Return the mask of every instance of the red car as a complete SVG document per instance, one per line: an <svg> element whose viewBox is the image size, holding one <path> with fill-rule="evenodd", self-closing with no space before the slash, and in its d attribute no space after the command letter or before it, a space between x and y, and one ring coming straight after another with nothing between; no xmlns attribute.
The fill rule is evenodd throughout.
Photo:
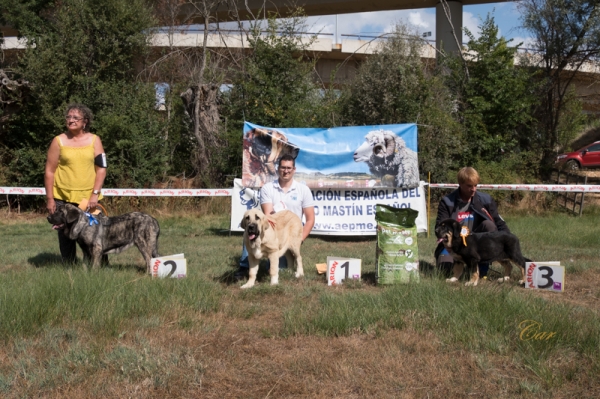
<svg viewBox="0 0 600 399"><path fill-rule="evenodd" d="M576 151L558 155L555 163L559 166L564 165L567 169L575 171L583 167L600 167L600 141L597 141Z"/></svg>

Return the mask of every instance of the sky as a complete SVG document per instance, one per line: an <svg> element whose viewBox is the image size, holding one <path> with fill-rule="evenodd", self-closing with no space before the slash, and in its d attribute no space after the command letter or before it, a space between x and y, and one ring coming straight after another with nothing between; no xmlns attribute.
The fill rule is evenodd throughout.
<svg viewBox="0 0 600 399"><path fill-rule="evenodd" d="M431 32L429 39L435 41L435 24L436 12L435 8L425 9L374 12L351 14L338 14L337 19L337 29L338 35L347 34L362 34L376 36L383 33L392 31L395 24L399 22L407 23L416 29L418 33ZM508 39L514 38L513 45L524 42L524 47L527 47L527 33L519 27L521 24L519 11L515 2L502 2L478 5L463 6L463 26L467 28L477 37L479 36L479 26L489 13L492 13L501 35ZM336 16L321 16L309 17L307 22L310 27L310 32L318 32L335 34ZM467 36L463 34L463 42L468 41Z"/></svg>

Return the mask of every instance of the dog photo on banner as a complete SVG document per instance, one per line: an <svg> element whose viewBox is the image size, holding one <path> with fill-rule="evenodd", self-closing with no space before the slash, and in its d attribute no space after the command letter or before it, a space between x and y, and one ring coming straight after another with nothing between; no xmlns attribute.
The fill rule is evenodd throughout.
<svg viewBox="0 0 600 399"><path fill-rule="evenodd" d="M277 178L276 166L280 158L285 154L291 154L296 160L296 170L295 179L312 188L348 188L363 189L389 187L409 189L419 187L419 176L417 146L417 128L415 124L341 127L327 129L305 128L277 128L263 127L247 122L244 125L242 182L244 187L260 187Z"/></svg>

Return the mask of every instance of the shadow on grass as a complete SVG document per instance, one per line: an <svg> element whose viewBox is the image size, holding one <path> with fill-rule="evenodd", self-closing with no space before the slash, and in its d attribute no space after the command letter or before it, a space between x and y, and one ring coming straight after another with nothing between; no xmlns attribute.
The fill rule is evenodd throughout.
<svg viewBox="0 0 600 399"><path fill-rule="evenodd" d="M213 228L208 228L204 231L211 234L211 235L224 237L227 236L238 236L242 237L243 232L233 231L221 228L211 227Z"/></svg>
<svg viewBox="0 0 600 399"><path fill-rule="evenodd" d="M229 256L229 263L230 269L220 275L213 278L214 281L228 285L236 285L242 282L248 281L248 274L246 273L241 277L236 276L239 268L239 264L240 256ZM268 268L268 260L264 259L259 262L259 268L256 281L258 282L267 281L270 279L270 276ZM280 269L280 273L284 269Z"/></svg>
<svg viewBox="0 0 600 399"><path fill-rule="evenodd" d="M32 265L37 268L60 265L62 264L62 258L59 254L53 253L49 253L45 252L37 255L33 257L28 258L28 263ZM67 266L74 266L72 265L64 265Z"/></svg>
<svg viewBox="0 0 600 399"><path fill-rule="evenodd" d="M115 263L111 263L109 260L108 264L102 264L101 268L103 268L120 271L129 270L134 270L141 274L146 274L147 270L146 266L140 264L124 263L126 264Z"/></svg>
<svg viewBox="0 0 600 399"><path fill-rule="evenodd" d="M376 285L377 283L376 274L377 273L373 272L362 273L361 279L364 284L372 285Z"/></svg>
<svg viewBox="0 0 600 399"><path fill-rule="evenodd" d="M83 260L79 259L71 263L63 262L62 258L59 254L43 252L33 257L28 258L28 263L37 268L48 267L77 268L83 268ZM129 270L133 269L141 273L146 273L146 267L138 264L126 264L110 263L110 260L108 264L103 263L101 267L116 270Z"/></svg>
<svg viewBox="0 0 600 399"><path fill-rule="evenodd" d="M435 265L429 262L421 260L419 263L419 268L421 275L431 277L429 276L437 275L442 272L435 266Z"/></svg>

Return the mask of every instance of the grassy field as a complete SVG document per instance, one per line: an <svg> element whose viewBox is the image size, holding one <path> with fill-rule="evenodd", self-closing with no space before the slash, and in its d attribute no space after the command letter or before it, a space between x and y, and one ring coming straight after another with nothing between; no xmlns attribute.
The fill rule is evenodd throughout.
<svg viewBox="0 0 600 399"><path fill-rule="evenodd" d="M160 253L184 253L188 262L188 278L177 280L151 279L142 272L143 260L135 248L110 257L111 266L85 274L80 266L66 267L60 263L56 235L44 218L30 214L0 218L0 341L0 397L13 398L43 397L50 398L223 398L337 397L350 398L515 398L600 397L600 238L599 213L592 211L580 218L561 214L536 215L516 214L506 216L510 229L520 237L524 255L535 260L557 260L568 269L564 294L526 290L512 283L502 285L487 280L475 288L447 284L432 268L435 238L419 238L422 277L420 283L385 287L375 286L375 237L352 238L312 237L302 246L306 277L297 281L287 269L280 274L280 286L270 287L266 273L260 272L257 287L242 291L232 277L241 249L241 234L228 234L228 212L224 212L205 216L157 216L161 224ZM314 264L325 262L327 255L362 258L362 281L328 288L324 276L317 274ZM522 333L526 326L546 335Z"/></svg>

